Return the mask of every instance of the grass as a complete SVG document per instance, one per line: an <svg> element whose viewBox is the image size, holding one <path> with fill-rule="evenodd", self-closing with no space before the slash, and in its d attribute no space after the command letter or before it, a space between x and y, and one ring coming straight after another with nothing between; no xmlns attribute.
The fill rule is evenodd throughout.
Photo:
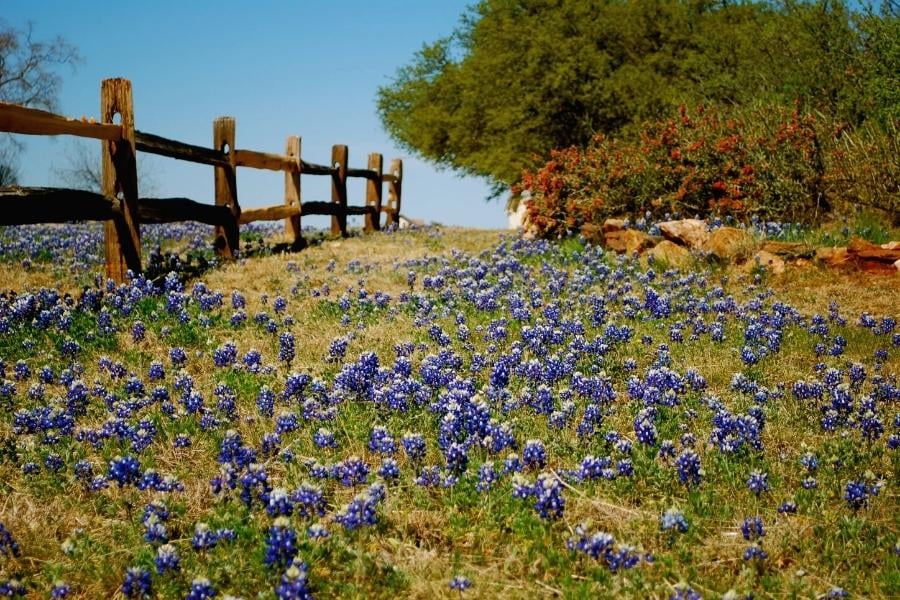
<svg viewBox="0 0 900 600"><path fill-rule="evenodd" d="M61 355L57 329L37 330L30 318L15 322L0 339L7 380L21 358L33 372L0 409L0 521L20 545L20 557L0 553L0 583L15 577L36 597L46 597L57 579L71 585L73 597L120 597L126 568L138 565L151 571L154 595L182 599L195 577L208 577L220 594L271 598L284 570L263 564L270 518L257 501L249 509L234 492L212 495L208 480L222 473L217 457L227 429L237 430L265 467L271 485L291 490L313 480L327 493L327 514L313 519L292 515L299 557L309 566L309 586L317 597L668 597L684 582L705 597L719 597L730 590L759 597L814 597L840 586L859 598L900 596L900 513L897 502L898 451L887 448L887 436L896 433L896 399L875 402L885 434L868 443L851 424L824 432L815 402L794 399L793 382L822 378L816 363L845 370L851 361L865 365L868 380L852 395L855 408L876 389L871 378L878 373L896 391L900 356L890 337L857 325L861 314L896 317L897 278L802 268L782 277L715 271L696 274L656 270L652 282L639 262L602 254L571 239L557 245L520 243L497 234L446 228L323 241L298 254L258 254L203 273L206 290L222 292L224 308L204 311L194 297L186 303L187 323L166 311L165 296L144 296L126 315L107 293L103 302L114 315L115 334L96 335L96 312L73 309L69 336L81 343L75 364ZM428 389L403 412L346 392L321 398L307 389L305 402L277 400L274 414L298 414L298 429L281 434L280 455L261 455L262 439L276 427L255 405L264 385L281 395L290 372L307 373L333 393L335 378L365 352L375 352L382 368L395 367L395 346L411 341L412 381L422 383L421 366L443 348L458 353L463 366L446 370L448 377L470 378L475 394L460 401L470 408L481 404L491 417L512 427L520 456L526 439L542 439L547 449L547 466L524 473L533 482L539 471L558 478L566 507L560 519L544 520L530 501L513 497L510 476L503 476L489 491L477 491L478 467L490 460L501 470L508 451L493 454L473 441L467 470L452 487L416 485L421 466L446 464L437 438L449 406L447 387ZM549 338L524 350L522 363L576 352L575 369L587 376L607 374L616 393L594 435L579 436L576 429L588 402L573 393L574 415L559 429L523 402L538 386L522 373L511 376L508 399L493 397L489 383L493 365L536 326L548 324L547 306L558 305L561 320L548 328ZM367 446L373 426L385 425L398 443L406 431L423 433L427 443L426 457L412 461L400 450L395 456L401 474L377 509L377 524L348 532L332 519L367 486L345 487L333 479L314 480L310 465L361 456L370 467L367 483L375 482L382 459ZM95 383L118 398L109 404L94 395L73 433L54 440L14 430L16 410L65 406L66 385L45 384L43 399L28 394L45 363L58 374L71 367L90 389ZM676 406L657 406L657 443L649 447L638 442L632 423L644 404L628 397L628 380L660 364L658 345L668 343L671 368L682 375L691 367L705 377L707 390L685 389ZM103 475L114 456L128 454L183 483L183 491L163 493L109 483L109 488L92 492L75 478L75 462L85 458ZM709 394L735 415L758 408L765 417L760 451L723 452L709 442L714 417ZM748 321L771 316L778 301L797 310L783 327L780 350L747 367L740 356ZM180 572L158 575L141 520L147 502L161 499L171 514L165 528L182 561ZM634 548L642 560L632 569L617 569L566 546L581 523ZM99 428L117 413L129 424L148 418L158 431L147 449L136 453L128 440L112 436L93 447L76 432ZM126 378L113 378L98 365L104 355L144 381L146 390L165 385L176 408L174 419L157 403L127 407ZM0 262L6 287L19 293L62 284L77 299L81 286L53 275L54 265L37 262L25 270ZM167 351L181 345L189 356L184 368L218 425L205 428L198 415L186 414ZM678 452L690 445L683 433L692 433L704 473L699 487L681 485L671 461L658 458L659 440L673 440ZM601 352L577 352L571 332L552 342L552 330L578 321L588 343L601 336L608 322L632 328L632 337ZM568 476L589 455L632 461L634 476L580 481ZM239 360L251 348L259 350L268 369L215 368L211 354L228 340L237 344ZM745 562L741 522L757 514L764 520L764 562ZM724 310L725 340L689 339L695 321L711 326L718 312L697 307L733 297L734 309ZM196 523L234 530L235 537L201 553L190 548ZM886 483L864 508L853 510L842 497L848 480ZM807 330L813 314L827 315L833 299L846 323L831 322L825 339ZM670 296L671 315L654 317L643 305L646 287ZM673 507L682 511L690 526L684 534L660 530L660 514ZM801 487L808 473L797 461L808 450L819 456L815 490ZM840 335L848 341L843 355L815 356L813 345ZM232 289L245 296L247 321L235 327L230 324ZM289 365L279 361L279 333L294 333L296 355ZM736 372L769 394L763 402L731 385ZM598 328L591 324L590 296L606 297L607 318ZM770 491L754 496L745 483L753 471L767 472ZM312 435L322 426L334 432L338 448L317 448ZM216 405L219 383L235 393L235 415ZM569 375L550 383L557 411L572 381ZM325 360L333 339L350 338L344 359ZM528 320L520 323L509 311L513 292L528 306ZM165 379L151 383L147 371L153 359L165 363ZM478 308L478 294L498 290L496 309ZM489 342L484 334L505 318L507 338ZM305 532L312 522L326 526L331 537L311 540ZM447 585L459 573L474 584L461 595ZM130 324L139 317L148 327L144 340L132 340ZM275 335L253 319L261 311L276 321ZM604 439L613 430L632 443L629 451ZM797 502L797 515L783 515L776 510L788 498ZM58 473L43 465L51 452L63 458ZM675 323L681 323L685 342L669 339ZM451 338L445 347L436 341L433 325ZM173 447L177 434L190 436L190 447ZM377 291L391 297L383 308L371 300ZM629 294L640 307L631 319L626 308ZM439 290L423 285L439 275L446 281ZM470 329L467 341L457 339L460 321ZM288 301L284 313L273 311L277 296ZM485 369L470 371L478 356L487 357ZM22 471L30 461L40 464L37 474ZM872 357L878 347L889 351L885 361ZM410 298L406 274L417 274ZM190 297L196 280L188 280L183 291ZM86 271L79 284L91 286L92 275Z"/></svg>

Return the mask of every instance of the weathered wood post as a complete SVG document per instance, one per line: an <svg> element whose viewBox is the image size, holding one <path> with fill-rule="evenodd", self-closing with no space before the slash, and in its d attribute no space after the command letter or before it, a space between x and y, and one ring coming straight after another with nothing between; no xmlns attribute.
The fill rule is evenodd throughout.
<svg viewBox="0 0 900 600"><path fill-rule="evenodd" d="M105 196L120 199L121 216L105 222L106 276L120 283L125 281L128 269L135 273L141 273L141 251L139 225L137 213L138 186L135 153L134 119L131 82L123 78L114 78L101 81L101 104L100 115L103 123L113 123L117 114L120 118L122 137L117 141L102 141L102 192Z"/></svg>
<svg viewBox="0 0 900 600"><path fill-rule="evenodd" d="M389 183L388 194L388 206L389 208L386 226L394 225L399 226L399 220L401 207L402 191L403 163L401 159L393 159L389 170L391 175L393 176Z"/></svg>
<svg viewBox="0 0 900 600"><path fill-rule="evenodd" d="M332 215L331 226L331 233L335 235L339 234L343 236L347 236L347 185L348 147L345 145L334 145L332 149L332 154L331 167L335 169L332 175L332 202L337 204L338 214Z"/></svg>
<svg viewBox="0 0 900 600"><path fill-rule="evenodd" d="M240 207L238 203L236 181L236 168L234 160L235 138L235 121L233 117L218 117L213 124L213 145L216 150L226 153L230 164L226 166L215 165L214 170L215 199L216 205L229 207L237 223L240 216ZM228 259L234 258L239 248L239 240L238 225L233 228L227 228L220 226L215 227L215 240L214 245L219 256Z"/></svg>
<svg viewBox="0 0 900 600"><path fill-rule="evenodd" d="M371 208L375 211L366 214L365 219L365 231L368 232L381 230L380 223L383 191L382 188L383 180L382 176L383 164L383 156L379 153L370 153L368 160L368 169L375 173L375 177L367 180L366 206Z"/></svg>
<svg viewBox="0 0 900 600"><path fill-rule="evenodd" d="M299 209L301 205L301 174L302 170L301 149L301 138L297 136L288 136L286 144L285 155L296 160L296 171L285 170L285 188L284 199L286 207L294 205ZM290 216L285 219L285 233L295 247L302 245L301 214Z"/></svg>

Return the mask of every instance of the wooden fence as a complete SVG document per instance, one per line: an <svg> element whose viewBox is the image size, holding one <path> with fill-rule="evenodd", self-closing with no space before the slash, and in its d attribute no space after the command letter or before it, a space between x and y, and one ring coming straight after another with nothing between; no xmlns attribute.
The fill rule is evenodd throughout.
<svg viewBox="0 0 900 600"><path fill-rule="evenodd" d="M229 116L214 119L212 148L197 146L135 130L131 81L119 77L101 82L101 122L71 119L40 110L0 102L0 132L39 135L71 135L101 140L102 150L102 193L60 188L0 188L0 225L94 220L105 221L106 275L121 283L128 271L141 272L140 224L192 220L215 226L215 249L222 258L233 258L239 247L239 225L260 220L285 220L285 232L295 247L302 247L301 220L302 215L331 215L331 233L347 235L347 215L364 215L366 232L380 230L381 212L386 214L386 225L398 224L402 189L402 161L394 158L385 174L381 153L369 154L367 168L348 168L348 146L334 145L329 165L312 164L301 159L301 138L289 135L284 155L235 148L235 120ZM215 204L206 204L185 198L139 198L135 154L139 151L214 166ZM237 166L285 172L284 203L263 208L241 210L237 195L236 176ZM304 202L301 198L301 175L331 176L331 200ZM367 179L365 204L348 206L347 180L350 176ZM388 200L383 204L383 184L388 184Z"/></svg>

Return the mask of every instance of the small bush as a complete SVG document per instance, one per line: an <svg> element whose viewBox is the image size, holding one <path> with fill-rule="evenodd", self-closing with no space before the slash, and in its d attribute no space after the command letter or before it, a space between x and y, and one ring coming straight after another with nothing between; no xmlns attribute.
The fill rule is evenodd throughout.
<svg viewBox="0 0 900 600"><path fill-rule="evenodd" d="M768 107L735 111L699 108L691 112L682 106L676 118L646 124L635 140L617 140L598 135L584 150L576 147L553 151L548 162L537 171L526 171L514 192L530 192L529 219L541 234L552 237L594 229L607 217L647 214L658 220L673 215L730 217L744 222L755 216L764 221L811 223L820 220L836 206L844 207L860 203L896 213L900 191L896 186L900 169L895 128L885 131L871 126L856 132L834 124L820 114Z"/></svg>

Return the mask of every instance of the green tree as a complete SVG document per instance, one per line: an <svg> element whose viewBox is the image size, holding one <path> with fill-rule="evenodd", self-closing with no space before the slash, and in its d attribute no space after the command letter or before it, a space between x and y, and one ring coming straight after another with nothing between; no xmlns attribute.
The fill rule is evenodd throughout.
<svg viewBox="0 0 900 600"><path fill-rule="evenodd" d="M761 101L787 103L799 98L831 112L846 111L850 121L858 121L864 102L850 97L847 74L859 55L859 36L845 2L828 0L769 2L729 0L481 0L463 16L453 35L424 46L407 65L400 68L392 82L378 90L377 108L385 129L405 149L443 167L490 179L498 191L518 180L524 167L532 167L553 148L586 145L596 134L637 136L639 123L671 114L678 105L717 104L742 105Z"/></svg>

